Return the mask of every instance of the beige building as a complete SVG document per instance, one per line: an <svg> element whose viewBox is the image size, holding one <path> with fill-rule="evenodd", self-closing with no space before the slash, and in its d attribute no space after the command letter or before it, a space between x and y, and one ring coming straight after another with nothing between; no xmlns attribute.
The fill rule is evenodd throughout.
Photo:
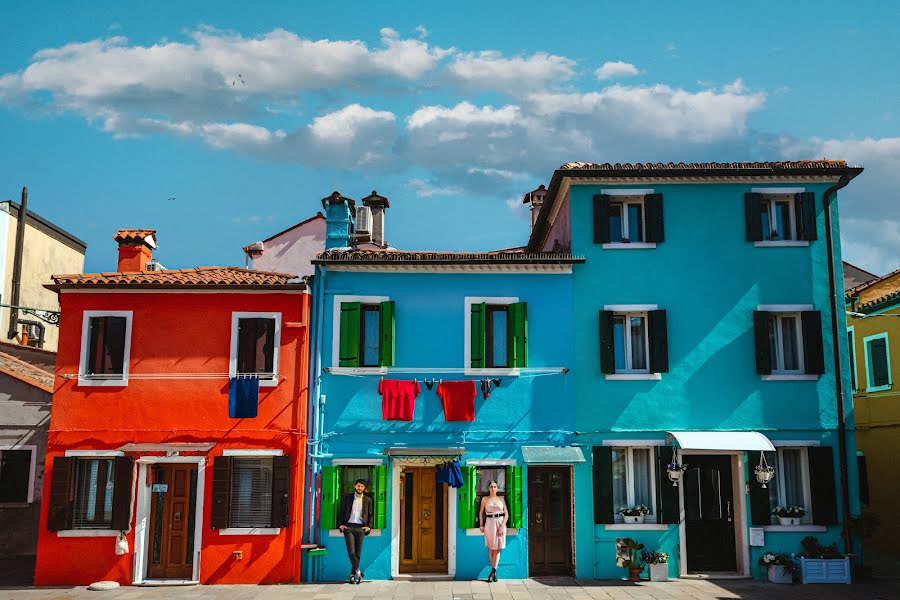
<svg viewBox="0 0 900 600"><path fill-rule="evenodd" d="M42 286L49 282L52 274L65 273L83 273L86 243L28 209L22 244L19 295L18 300L14 298L14 283L17 243L17 232L21 210L19 203L8 200L0 203L0 303L5 306L0 307L0 341L30 345L56 352L58 342L58 327L43 320L39 316L20 309L14 311L9 305L49 311L60 311L57 294L46 289ZM17 323L11 323L11 316L17 316ZM15 330L14 336L10 336L11 329ZM43 340L39 339L43 327Z"/></svg>

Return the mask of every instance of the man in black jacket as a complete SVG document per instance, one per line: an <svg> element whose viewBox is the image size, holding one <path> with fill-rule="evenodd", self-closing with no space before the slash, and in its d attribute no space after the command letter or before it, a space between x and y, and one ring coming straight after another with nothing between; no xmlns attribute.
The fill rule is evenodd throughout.
<svg viewBox="0 0 900 600"><path fill-rule="evenodd" d="M351 564L350 583L360 583L363 578L363 573L359 568L363 538L371 531L373 515L373 500L364 493L367 485L365 480L357 479L354 486L356 492L344 495L341 502L339 520L339 528L343 532L349 559Z"/></svg>

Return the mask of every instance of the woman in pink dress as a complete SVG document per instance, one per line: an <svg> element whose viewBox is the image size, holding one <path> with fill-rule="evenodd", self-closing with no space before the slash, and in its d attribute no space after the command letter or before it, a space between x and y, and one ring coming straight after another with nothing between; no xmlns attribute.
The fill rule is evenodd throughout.
<svg viewBox="0 0 900 600"><path fill-rule="evenodd" d="M488 582L497 582L497 577L496 573L501 551L506 547L506 525L509 516L507 507L503 498L497 495L498 485L496 481L490 481L488 487L489 495L482 498L479 513L480 528L485 538L485 544L489 551L489 558L491 566L491 571L488 577Z"/></svg>

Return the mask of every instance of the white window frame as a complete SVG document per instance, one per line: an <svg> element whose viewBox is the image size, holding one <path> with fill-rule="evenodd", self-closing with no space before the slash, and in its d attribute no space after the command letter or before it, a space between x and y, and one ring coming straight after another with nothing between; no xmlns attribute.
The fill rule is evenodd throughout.
<svg viewBox="0 0 900 600"><path fill-rule="evenodd" d="M629 508L635 506L633 450L647 450L649 454L650 476L650 484L651 502L649 507L652 511L645 516L644 524L657 524L658 518L656 503L657 485L656 463L654 450L656 446L613 446L612 451L625 451L626 459L626 502ZM618 508L614 506L614 524L625 524L623 516L618 512ZM630 527L634 524L628 524Z"/></svg>
<svg viewBox="0 0 900 600"><path fill-rule="evenodd" d="M605 375L605 380L661 380L661 374L650 372L649 321L649 311L659 310L657 304L634 304L632 305L605 305L603 310L612 312L614 316L625 316L627 328L631 329L626 319L630 316L643 316L645 320L645 341L647 368L640 370L628 369ZM625 336L626 346L625 350L626 364L630 362L630 336L626 332Z"/></svg>
<svg viewBox="0 0 900 600"><path fill-rule="evenodd" d="M805 191L804 187L771 187L767 188L752 188L751 192L760 194L767 197L763 199L769 204L769 225L770 231L775 231L775 218L773 206L777 196L791 195L789 196L791 219L793 226L792 239L786 240L782 238L777 240L765 240L753 242L755 247L804 247L809 246L809 240L798 240L797 236L799 232L799 224L797 220L798 211L796 202L792 195L801 193Z"/></svg>
<svg viewBox="0 0 900 600"><path fill-rule="evenodd" d="M801 525L808 525L812 524L812 508L808 448L805 446L778 446L776 449L776 468L778 503L779 506L787 506L785 498L784 465L783 450L800 450L801 473L803 500L803 507L806 512L804 516L801 520ZM772 516L773 521L776 519Z"/></svg>
<svg viewBox="0 0 900 600"><path fill-rule="evenodd" d="M280 381L279 374L280 348L282 321L282 312L232 312L231 327L231 335L229 365L229 377L234 378L237 374L238 347L239 341L238 329L239 319L260 318L275 320L273 359L273 376L269 378L260 378L259 387L276 387Z"/></svg>
<svg viewBox="0 0 900 600"><path fill-rule="evenodd" d="M378 304L389 301L391 298L387 296L341 295L333 296L332 315L331 374L387 374L387 367L340 367L340 332L341 304L348 302L358 302L362 304Z"/></svg>
<svg viewBox="0 0 900 600"><path fill-rule="evenodd" d="M78 381L78 386L111 387L120 387L128 385L128 381L132 333L133 311L99 310L87 310L82 312L82 329ZM114 379L107 376L92 376L87 374L87 364L89 356L90 319L97 317L125 317L126 319L123 359L123 371L122 376Z"/></svg>
<svg viewBox="0 0 900 600"><path fill-rule="evenodd" d="M5 451L14 450L20 451L25 450L30 451L30 468L29 472L27 494L25 504L32 504L34 501L34 493L36 470L37 445L4 445L0 444L0 454ZM0 506L20 505L20 502L9 502L7 503L0 503Z"/></svg>
<svg viewBox="0 0 900 600"><path fill-rule="evenodd" d="M473 304L477 304L508 305L520 302L519 297L464 297L464 375L483 375L516 376L520 375L520 369L516 368L471 368L471 308ZM507 325L509 328L509 321Z"/></svg>
<svg viewBox="0 0 900 600"><path fill-rule="evenodd" d="M259 458L283 456L283 450L279 449L223 449L222 455L240 458ZM235 535L266 535L271 536L280 534L281 528L273 527L227 527L218 530L219 534L228 536ZM229 490L229 504L231 501L231 490Z"/></svg>
<svg viewBox="0 0 900 600"><path fill-rule="evenodd" d="M776 338L774 363L771 373L773 375L801 375L806 374L805 369L805 359L803 349L803 343L802 320L800 312L775 312L770 315L775 318L775 332ZM784 335L782 321L785 318L792 318L796 319L796 331L797 333L795 341L798 351L798 369L785 369L784 364L783 345Z"/></svg>
<svg viewBox="0 0 900 600"><path fill-rule="evenodd" d="M641 226L644 237L646 241L646 225L647 221L646 214L645 196L654 193L654 189L602 189L601 193L605 195L620 197L613 201L623 205L622 226L623 231L628 231L628 221L626 204L635 204L639 203L642 207L642 213L643 217ZM602 244L602 249L651 249L656 248L656 243L652 242L641 242L631 241L627 242L615 241L609 241L611 242Z"/></svg>

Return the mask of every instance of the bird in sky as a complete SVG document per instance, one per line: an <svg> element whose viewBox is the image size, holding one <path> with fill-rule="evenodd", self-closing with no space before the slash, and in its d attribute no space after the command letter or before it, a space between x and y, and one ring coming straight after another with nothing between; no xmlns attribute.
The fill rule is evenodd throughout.
<svg viewBox="0 0 900 600"><path fill-rule="evenodd" d="M176 200L176 197L170 197L166 200L172 201Z"/></svg>

